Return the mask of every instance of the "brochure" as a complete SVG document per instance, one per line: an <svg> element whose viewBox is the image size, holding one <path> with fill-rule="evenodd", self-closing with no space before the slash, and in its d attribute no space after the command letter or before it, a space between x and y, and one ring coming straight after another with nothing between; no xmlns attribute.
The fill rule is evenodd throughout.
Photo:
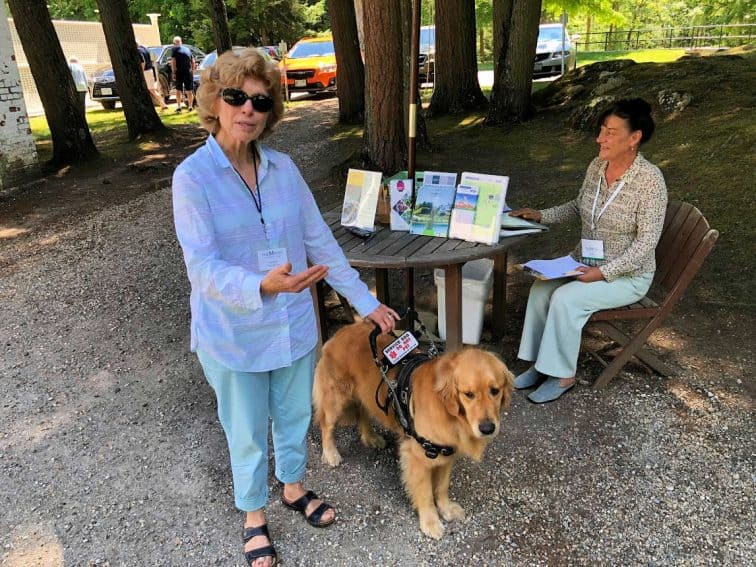
<svg viewBox="0 0 756 567"><path fill-rule="evenodd" d="M343 226L355 227L372 231L374 228L374 224L378 197L381 185L382 174L378 172L353 169L349 169L347 179L341 218L341 222Z"/></svg>
<svg viewBox="0 0 756 567"><path fill-rule="evenodd" d="M471 240L473 235L473 230L479 194L479 188L461 184L457 186L454 204L451 214L449 234L449 238L456 238L466 240Z"/></svg>
<svg viewBox="0 0 756 567"><path fill-rule="evenodd" d="M501 224L500 237L523 236L521 235L544 232L548 230L548 226L534 221L528 220L518 217L513 217L503 213L501 220Z"/></svg>
<svg viewBox="0 0 756 567"><path fill-rule="evenodd" d="M390 206L390 229L393 231L409 231L410 227L413 186L413 182L408 179L389 180Z"/></svg>
<svg viewBox="0 0 756 567"><path fill-rule="evenodd" d="M509 178L505 176L489 175L470 172L463 172L461 179L460 188L465 187L464 192L465 196L471 196L474 192L476 197L472 214L464 208L470 204L469 199L460 200L461 207L458 211L456 205L451 217L450 236L470 241L491 244L498 243L502 213L506 205L505 201Z"/></svg>
<svg viewBox="0 0 756 567"><path fill-rule="evenodd" d="M423 178L423 184L418 188L415 200L415 207L412 213L410 225L410 233L415 234L443 237L448 237L451 212L453 206L456 189L456 173L425 171Z"/></svg>
<svg viewBox="0 0 756 567"><path fill-rule="evenodd" d="M587 267L586 265L573 259L569 254L559 258L548 260L532 260L522 265L522 269L539 279L546 280L556 279L566 277L572 277L581 274L576 268L583 267Z"/></svg>

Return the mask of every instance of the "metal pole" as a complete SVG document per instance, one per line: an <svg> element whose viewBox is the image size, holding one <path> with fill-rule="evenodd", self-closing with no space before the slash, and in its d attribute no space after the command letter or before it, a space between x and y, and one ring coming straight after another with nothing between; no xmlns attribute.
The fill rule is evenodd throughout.
<svg viewBox="0 0 756 567"><path fill-rule="evenodd" d="M416 128L418 105L418 79L421 0L412 0L412 18L410 52L409 102L408 131L408 178L413 181L413 190L410 210L414 210L418 188L415 186L416 156ZM414 286L414 270L410 267L407 271L407 298L408 306L411 311L415 309ZM414 331L414 321L408 321L410 328Z"/></svg>

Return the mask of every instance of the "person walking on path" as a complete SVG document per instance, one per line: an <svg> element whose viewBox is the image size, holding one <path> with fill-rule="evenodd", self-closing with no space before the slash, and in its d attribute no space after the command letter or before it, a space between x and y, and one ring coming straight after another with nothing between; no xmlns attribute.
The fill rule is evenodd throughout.
<svg viewBox="0 0 756 567"><path fill-rule="evenodd" d="M140 56L142 69L146 85L152 99L161 107L161 111L165 111L168 107L163 98L158 91L157 78L155 74L155 69L149 50L137 42L137 50Z"/></svg>
<svg viewBox="0 0 756 567"><path fill-rule="evenodd" d="M283 116L279 69L253 48L223 53L213 66L203 70L197 97L200 125L211 133L205 144L177 166L172 183L174 219L191 286L191 346L217 399L218 415L228 443L236 507L246 513L242 538L247 566L270 567L278 560L263 510L268 500L268 431L271 426L275 460L275 476L282 485L282 504L302 514L310 525L323 528L336 521L335 509L302 485L307 462L306 438L310 423L313 376L318 333L310 286L323 279L351 302L359 314L386 332L393 330L399 314L377 301L349 263L322 217L311 192L291 158L261 143Z"/></svg>
<svg viewBox="0 0 756 567"><path fill-rule="evenodd" d="M184 93L187 98L187 108L190 112L194 105L194 89L193 75L195 64L191 51L187 47L182 44L182 37L176 36L173 40L173 44L171 58L171 67L173 74L175 83L177 107L176 112L180 113L182 110L182 102Z"/></svg>
<svg viewBox="0 0 756 567"><path fill-rule="evenodd" d="M69 59L69 67L77 92L79 98L80 106L86 114L86 97L88 90L88 77L83 67L79 62L77 57L74 56Z"/></svg>

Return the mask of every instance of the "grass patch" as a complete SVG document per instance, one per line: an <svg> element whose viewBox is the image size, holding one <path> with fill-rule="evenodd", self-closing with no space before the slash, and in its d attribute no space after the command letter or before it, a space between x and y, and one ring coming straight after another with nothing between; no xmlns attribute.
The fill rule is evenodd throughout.
<svg viewBox="0 0 756 567"><path fill-rule="evenodd" d="M621 51L601 52L577 52L577 66L589 65L601 61L608 61L622 59L629 59L639 63L664 63L674 61L685 55L684 49L650 49L646 50Z"/></svg>

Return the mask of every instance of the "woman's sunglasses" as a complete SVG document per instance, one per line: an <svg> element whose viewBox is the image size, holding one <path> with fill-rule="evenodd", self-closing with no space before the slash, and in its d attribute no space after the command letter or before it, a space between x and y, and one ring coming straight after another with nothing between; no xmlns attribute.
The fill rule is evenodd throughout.
<svg viewBox="0 0 756 567"><path fill-rule="evenodd" d="M248 95L242 90L234 88L225 88L220 91L219 96L228 104L235 107L241 107L250 99L253 109L259 112L268 112L273 108L274 102L273 98L269 96L260 94Z"/></svg>

